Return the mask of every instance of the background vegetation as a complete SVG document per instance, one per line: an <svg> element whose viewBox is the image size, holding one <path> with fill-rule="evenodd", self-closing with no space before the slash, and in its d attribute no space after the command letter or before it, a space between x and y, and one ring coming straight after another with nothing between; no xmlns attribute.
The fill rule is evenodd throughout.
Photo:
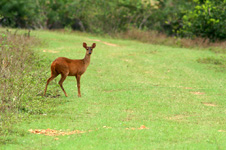
<svg viewBox="0 0 226 150"><path fill-rule="evenodd" d="M0 31L0 114L0 135L5 135L9 134L14 123L18 122L24 117L28 114L42 114L44 110L50 108L45 108L46 104L42 97L42 85L45 81L46 74L47 70L43 70L46 62L44 57L41 60L41 56L34 52L34 48L41 44L41 42L33 37L29 37L26 32L25 34L16 35L16 32L11 33L8 29L7 32L3 31ZM0 137L0 144L2 139Z"/></svg>
<svg viewBox="0 0 226 150"><path fill-rule="evenodd" d="M103 33L112 34L128 30L132 27L142 30L152 30L169 35L173 35L192 38L197 37L201 37L208 38L212 40L222 40L226 39L226 31L225 27L226 19L226 0L146 0L111 0L113 1L97 0L94 1L90 0L19 0L15 1L1 0L0 5L0 23L2 26L37 29L39 28L50 29L56 29L63 28L103 34Z"/></svg>

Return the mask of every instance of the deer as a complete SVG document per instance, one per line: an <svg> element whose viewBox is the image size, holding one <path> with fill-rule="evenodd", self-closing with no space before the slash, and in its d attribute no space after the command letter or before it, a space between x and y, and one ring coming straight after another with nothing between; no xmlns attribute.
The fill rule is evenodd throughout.
<svg viewBox="0 0 226 150"><path fill-rule="evenodd" d="M88 47L86 43L84 41L83 46L86 50L85 56L84 59L71 59L64 57L59 57L52 62L51 67L51 76L52 77L48 78L45 88L44 95L45 96L47 89L48 84L55 78L60 74L61 74L61 78L59 82L59 84L64 93L67 98L68 96L66 92L63 87L63 83L67 76L75 76L77 81L78 97L81 97L80 86L80 81L81 77L85 72L90 63L90 60L93 49L96 47L96 43L93 43L92 46Z"/></svg>

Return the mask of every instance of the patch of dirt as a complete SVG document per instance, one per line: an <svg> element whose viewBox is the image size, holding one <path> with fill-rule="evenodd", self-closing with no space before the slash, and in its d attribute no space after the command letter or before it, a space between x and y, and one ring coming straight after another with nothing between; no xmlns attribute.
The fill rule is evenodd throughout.
<svg viewBox="0 0 226 150"><path fill-rule="evenodd" d="M105 45L112 46L116 47L118 45L111 43L105 42L101 42L105 44Z"/></svg>
<svg viewBox="0 0 226 150"><path fill-rule="evenodd" d="M43 50L43 52L55 53L59 53L59 51L49 50Z"/></svg>
<svg viewBox="0 0 226 150"><path fill-rule="evenodd" d="M195 95L206 95L204 94L206 93L202 92L196 91L198 92L189 92Z"/></svg>
<svg viewBox="0 0 226 150"><path fill-rule="evenodd" d="M212 103L202 102L203 105L208 106L215 107L218 106Z"/></svg>
<svg viewBox="0 0 226 150"><path fill-rule="evenodd" d="M33 129L35 130L32 129L28 130L28 131L35 134L43 134L47 136L58 136L63 135L61 136L67 135L78 134L85 133L85 131L76 130L72 131L68 131L66 132L60 130L46 129L47 130L43 129Z"/></svg>
<svg viewBox="0 0 226 150"><path fill-rule="evenodd" d="M29 129L28 131L31 133L35 134L39 134L40 136L40 134L48 136L61 136L70 135L77 134L86 133L94 131L95 130L82 131L78 130L70 131L65 131L50 129ZM142 125L138 128L133 128L135 127L128 128L124 128L127 130L137 130L150 129L144 125ZM112 129L112 127L104 126L102 127L105 129ZM59 140L59 138L55 138L55 140ZM98 130L97 128L96 130Z"/></svg>
<svg viewBox="0 0 226 150"><path fill-rule="evenodd" d="M86 40L93 41L100 42L106 45L110 46L117 47L118 45L111 43L102 41L98 39L88 39Z"/></svg>
<svg viewBox="0 0 226 150"><path fill-rule="evenodd" d="M226 132L226 130L218 130L218 132Z"/></svg>
<svg viewBox="0 0 226 150"><path fill-rule="evenodd" d="M90 40L100 42L100 40L96 39L88 39Z"/></svg>
<svg viewBox="0 0 226 150"><path fill-rule="evenodd" d="M150 129L148 128L144 125L142 125L138 128L133 128L135 127L130 128L126 128L126 130L137 130Z"/></svg>

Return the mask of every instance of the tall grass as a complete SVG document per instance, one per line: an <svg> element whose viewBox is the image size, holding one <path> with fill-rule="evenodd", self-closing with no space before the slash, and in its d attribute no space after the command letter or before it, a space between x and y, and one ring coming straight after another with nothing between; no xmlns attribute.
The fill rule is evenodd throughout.
<svg viewBox="0 0 226 150"><path fill-rule="evenodd" d="M33 50L34 46L36 46L42 42L32 37L27 37L29 36L11 34L10 32L2 32L1 30L0 35L0 114L0 134L7 134L11 128L12 124L20 120L20 117L23 112L30 113L42 113L42 107L40 107L43 103L42 99L41 101L42 84L46 78L46 77L42 63L42 61L38 55L37 57Z"/></svg>
<svg viewBox="0 0 226 150"><path fill-rule="evenodd" d="M159 45L163 45L176 47L189 48L203 49L207 49L217 53L226 53L226 41L218 41L212 42L208 39L202 38L197 38L191 39L175 37L170 37L165 34L161 33L159 33L156 31L143 31L138 29L132 28L131 29L125 32L119 33L114 36L119 37L121 37L120 38L136 40L147 43L155 44Z"/></svg>

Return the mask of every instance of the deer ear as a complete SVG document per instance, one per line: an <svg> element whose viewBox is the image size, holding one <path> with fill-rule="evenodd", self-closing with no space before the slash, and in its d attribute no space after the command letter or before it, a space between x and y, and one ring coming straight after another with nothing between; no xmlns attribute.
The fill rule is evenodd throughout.
<svg viewBox="0 0 226 150"><path fill-rule="evenodd" d="M84 41L83 46L85 48L87 48L87 45Z"/></svg>
<svg viewBox="0 0 226 150"><path fill-rule="evenodd" d="M93 43L92 46L92 48L95 48L96 47L96 43Z"/></svg>

